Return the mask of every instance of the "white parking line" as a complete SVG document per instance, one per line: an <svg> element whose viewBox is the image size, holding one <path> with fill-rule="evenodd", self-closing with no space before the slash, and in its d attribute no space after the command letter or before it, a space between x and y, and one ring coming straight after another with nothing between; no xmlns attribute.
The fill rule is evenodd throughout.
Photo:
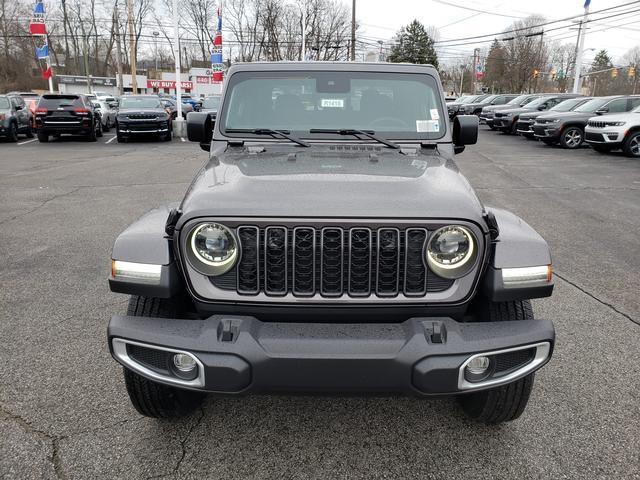
<svg viewBox="0 0 640 480"><path fill-rule="evenodd" d="M180 136L180 140L183 142L186 142L185 138L181 137Z"/></svg>
<svg viewBox="0 0 640 480"><path fill-rule="evenodd" d="M23 142L17 143L18 146L34 142L38 140L39 139L31 139Z"/></svg>
<svg viewBox="0 0 640 480"><path fill-rule="evenodd" d="M117 138L115 135L114 136L105 142L105 144L109 144L110 143Z"/></svg>

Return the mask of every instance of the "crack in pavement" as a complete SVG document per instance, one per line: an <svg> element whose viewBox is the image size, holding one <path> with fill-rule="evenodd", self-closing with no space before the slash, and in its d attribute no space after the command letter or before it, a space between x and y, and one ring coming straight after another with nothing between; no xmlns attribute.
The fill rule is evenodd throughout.
<svg viewBox="0 0 640 480"><path fill-rule="evenodd" d="M580 286L567 278L554 271L553 274L554 276L559 278L565 282L571 285L580 291L601 304L607 307L629 320L633 323L640 326L640 320L634 318L628 314L621 311L613 305L597 297Z"/></svg>
<svg viewBox="0 0 640 480"><path fill-rule="evenodd" d="M49 203L59 198L73 194L80 190L80 189L84 187L78 187L64 193L57 194L41 203L34 208L26 212L14 216L0 223L4 225L18 218L26 216L31 214L35 212Z"/></svg>

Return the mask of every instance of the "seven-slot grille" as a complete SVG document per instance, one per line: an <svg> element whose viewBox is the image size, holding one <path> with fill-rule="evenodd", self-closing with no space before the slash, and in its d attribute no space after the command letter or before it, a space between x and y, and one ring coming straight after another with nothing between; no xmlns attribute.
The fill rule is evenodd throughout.
<svg viewBox="0 0 640 480"><path fill-rule="evenodd" d="M402 230L393 227L369 228L360 226L351 228L299 226L294 228L279 226L260 228L256 226L239 226L236 231L242 254L236 268L222 277L213 277L212 282L221 288L228 289L232 288L242 295L254 295L261 293L271 296L283 296L290 293L299 297L309 297L319 294L324 297L333 298L347 294L352 297L392 297L402 294L409 297L422 297L429 291L444 291L454 283L436 276L425 267L423 256L428 233L426 228L409 228Z"/></svg>
<svg viewBox="0 0 640 480"><path fill-rule="evenodd" d="M605 128L607 125L608 124L604 121L588 121L588 126L595 128Z"/></svg>

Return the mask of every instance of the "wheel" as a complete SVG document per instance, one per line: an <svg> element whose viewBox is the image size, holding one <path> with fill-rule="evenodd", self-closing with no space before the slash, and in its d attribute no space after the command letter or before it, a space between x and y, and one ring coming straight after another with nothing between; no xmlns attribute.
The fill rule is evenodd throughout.
<svg viewBox="0 0 640 480"><path fill-rule="evenodd" d="M162 138L163 141L170 142L172 141L172 132L171 128L170 128L167 134L165 134Z"/></svg>
<svg viewBox="0 0 640 480"><path fill-rule="evenodd" d="M87 141L92 142L98 141L97 140L97 134L96 129L94 124L91 129L87 134L86 137Z"/></svg>
<svg viewBox="0 0 640 480"><path fill-rule="evenodd" d="M105 132L109 132L111 127L110 121L108 117L107 118L106 122L103 128L104 133Z"/></svg>
<svg viewBox="0 0 640 480"><path fill-rule="evenodd" d="M518 135L517 128L517 120L514 119L514 120L509 130L509 133L512 135Z"/></svg>
<svg viewBox="0 0 640 480"><path fill-rule="evenodd" d="M640 131L636 131L630 133L626 139L623 146L623 150L625 154L630 157L640 157Z"/></svg>
<svg viewBox="0 0 640 480"><path fill-rule="evenodd" d="M140 414L155 418L170 418L188 415L200 406L205 397L204 393L181 389L164 385L147 379L134 372L124 368L123 371L126 388L132 404ZM126 315L133 316L151 316L165 318L179 318L185 307L178 301L163 299L131 296Z"/></svg>
<svg viewBox="0 0 640 480"><path fill-rule="evenodd" d="M44 143L48 142L49 138L49 135L41 132L37 132L37 137L40 143Z"/></svg>
<svg viewBox="0 0 640 480"><path fill-rule="evenodd" d="M597 152L600 153L607 153L611 152L611 148L609 146L603 145L591 145L592 149Z"/></svg>
<svg viewBox="0 0 640 480"><path fill-rule="evenodd" d="M122 135L121 135L118 131L116 135L117 139L117 142L120 143L127 143L128 139Z"/></svg>
<svg viewBox="0 0 640 480"><path fill-rule="evenodd" d="M534 374L532 373L509 384L483 391L463 395L458 398L462 409L468 417L479 422L490 424L496 424L517 419L523 412L527 405L534 381ZM477 313L489 321L529 320L534 318L530 300L503 302L493 302L483 299L477 306Z"/></svg>
<svg viewBox="0 0 640 480"><path fill-rule="evenodd" d="M14 143L18 141L18 131L17 126L15 123L11 122L7 133L7 140L10 142Z"/></svg>
<svg viewBox="0 0 640 480"><path fill-rule="evenodd" d="M582 144L584 140L583 130L578 127L568 127L562 134L560 138L560 143L563 148L570 149L574 149L579 148Z"/></svg>
<svg viewBox="0 0 640 480"><path fill-rule="evenodd" d="M30 139L35 137L34 136L33 130L31 125L30 123L27 127L26 132L26 137Z"/></svg>
<svg viewBox="0 0 640 480"><path fill-rule="evenodd" d="M98 120L97 125L96 137L101 137L103 136L103 132L102 125L101 121L99 121Z"/></svg>
<svg viewBox="0 0 640 480"><path fill-rule="evenodd" d="M545 145L550 146L556 145L554 144L556 143L552 140L546 139L542 139L542 141Z"/></svg>

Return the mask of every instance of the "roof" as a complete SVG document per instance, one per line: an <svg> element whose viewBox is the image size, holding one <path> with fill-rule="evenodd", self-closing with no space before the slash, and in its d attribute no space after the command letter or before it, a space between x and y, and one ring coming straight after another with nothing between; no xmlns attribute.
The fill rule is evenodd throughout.
<svg viewBox="0 0 640 480"><path fill-rule="evenodd" d="M436 70L432 65L426 64L393 63L379 62L326 62L322 61L304 62L298 62L284 61L282 62L263 62L237 63L230 67L229 74L239 71L335 71L390 72L421 73L437 74Z"/></svg>

